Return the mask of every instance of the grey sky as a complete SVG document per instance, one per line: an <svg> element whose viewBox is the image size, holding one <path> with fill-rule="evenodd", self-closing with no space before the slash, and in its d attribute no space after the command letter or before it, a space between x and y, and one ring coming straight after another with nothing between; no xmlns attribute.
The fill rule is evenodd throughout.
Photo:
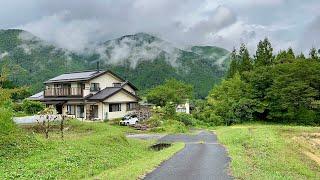
<svg viewBox="0 0 320 180"><path fill-rule="evenodd" d="M230 49L234 46L238 47L241 42L246 43L251 51L255 49L257 42L265 37L270 38L276 50L288 48L290 46L299 51L307 52L313 46L320 48L320 0L314 0L198 0L82 0L0 0L0 29L15 28L21 28L64 48L80 51L94 42L103 41L124 35L139 32L151 33L178 45L215 45Z"/></svg>

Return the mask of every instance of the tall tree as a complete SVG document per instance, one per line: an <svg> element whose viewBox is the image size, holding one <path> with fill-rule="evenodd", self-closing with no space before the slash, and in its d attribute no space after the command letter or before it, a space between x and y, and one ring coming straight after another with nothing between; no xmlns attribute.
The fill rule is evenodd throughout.
<svg viewBox="0 0 320 180"><path fill-rule="evenodd" d="M237 55L237 49L236 51L235 47L231 53L230 58L230 63L231 61L229 69L227 73L227 78L231 78L233 77L235 73L239 71L239 65Z"/></svg>
<svg viewBox="0 0 320 180"><path fill-rule="evenodd" d="M301 52L296 58L301 60L305 60L306 59L305 55Z"/></svg>
<svg viewBox="0 0 320 180"><path fill-rule="evenodd" d="M259 42L256 53L254 57L255 57L255 65L258 66L262 66L271 65L273 62L274 58L273 53L273 49L270 42L269 42L268 38L263 39L265 40Z"/></svg>
<svg viewBox="0 0 320 180"><path fill-rule="evenodd" d="M161 106L165 106L166 104L171 102L175 104L178 104L183 102L188 99L192 99L193 95L193 86L177 80L175 79L169 79L171 80L166 80L164 84L155 87L150 90L149 91L146 96L148 102Z"/></svg>
<svg viewBox="0 0 320 180"><path fill-rule="evenodd" d="M292 48L290 46L287 51L287 58L290 59L295 59L295 55Z"/></svg>
<svg viewBox="0 0 320 180"><path fill-rule="evenodd" d="M313 60L319 61L320 59L319 55L316 49L317 48L312 48L310 51L309 56L310 54L310 59Z"/></svg>
<svg viewBox="0 0 320 180"><path fill-rule="evenodd" d="M245 45L246 44L241 44L239 52L239 56L240 62L239 66L240 72L249 71L253 69L253 67L250 56L249 52Z"/></svg>

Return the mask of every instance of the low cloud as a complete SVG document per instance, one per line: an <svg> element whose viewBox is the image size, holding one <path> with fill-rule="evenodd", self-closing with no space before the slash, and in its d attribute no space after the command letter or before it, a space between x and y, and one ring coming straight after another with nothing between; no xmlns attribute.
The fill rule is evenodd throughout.
<svg viewBox="0 0 320 180"><path fill-rule="evenodd" d="M307 26L303 33L303 38L301 38L298 45L300 49L304 49L307 48L305 53L308 53L308 50L314 47L320 49L320 16L314 18Z"/></svg>
<svg viewBox="0 0 320 180"><path fill-rule="evenodd" d="M302 3L298 0L248 0L244 1L234 0L201 0L197 1L191 0L112 0L104 1L94 0L90 1L84 0L41 0L31 0L26 3L16 0L4 0L4 5L0 7L0 28L19 28L29 31L39 37L61 48L80 53L93 50L103 52L98 46L102 42L125 35L143 32L155 34L159 37L175 44L175 46L182 47L192 45L211 45L220 46L230 50L243 42L247 44L251 52L255 50L257 42L265 37L269 38L273 43L275 51L292 47L299 51L305 52L312 46L317 46L319 42L317 34L319 29L319 18L315 18L319 15L320 0L309 0ZM121 47L125 54L128 49ZM122 59L121 56L116 55L115 58ZM307 23L312 18L313 22Z"/></svg>

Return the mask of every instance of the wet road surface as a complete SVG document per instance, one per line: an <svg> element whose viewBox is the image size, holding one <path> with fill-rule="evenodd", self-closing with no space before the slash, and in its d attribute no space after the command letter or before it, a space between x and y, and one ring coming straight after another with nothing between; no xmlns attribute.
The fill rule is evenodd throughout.
<svg viewBox="0 0 320 180"><path fill-rule="evenodd" d="M185 142L186 144L185 148L181 151L176 154L170 159L161 164L160 166L152 172L146 175L145 180L220 180L233 179L228 173L228 167L230 159L228 157L225 148L219 144L218 144L216 135L212 133L204 131L202 131L196 135L187 135L183 134L179 135L168 135L158 140L161 142Z"/></svg>

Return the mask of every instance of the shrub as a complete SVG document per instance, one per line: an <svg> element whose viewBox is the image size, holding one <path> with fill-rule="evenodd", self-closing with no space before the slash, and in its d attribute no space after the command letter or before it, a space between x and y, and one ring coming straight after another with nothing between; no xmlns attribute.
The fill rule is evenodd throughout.
<svg viewBox="0 0 320 180"><path fill-rule="evenodd" d="M177 116L177 120L183 123L185 123L183 124L187 126L191 126L195 125L196 121L195 117L194 119L192 115L184 113L179 113Z"/></svg>
<svg viewBox="0 0 320 180"><path fill-rule="evenodd" d="M175 116L176 114L176 105L174 103L170 102L166 104L164 108L164 113L165 117L171 117L171 118Z"/></svg>
<svg viewBox="0 0 320 180"><path fill-rule="evenodd" d="M22 106L24 111L28 114L35 114L43 110L44 109L44 105L40 102L36 101L31 101L26 99L25 101L24 99Z"/></svg>
<svg viewBox="0 0 320 180"><path fill-rule="evenodd" d="M152 128L157 127L159 127L162 123L162 121L160 115L156 114L155 113L152 117L145 122L148 126Z"/></svg>
<svg viewBox="0 0 320 180"><path fill-rule="evenodd" d="M15 131L16 127L14 121L13 123L12 115L13 115L11 110L9 109L5 109L7 108L0 107L0 133L4 135L8 134L14 131Z"/></svg>
<svg viewBox="0 0 320 180"><path fill-rule="evenodd" d="M117 118L115 119L110 120L106 119L103 121L106 122L110 124L111 125L119 125L119 124L122 119L123 118Z"/></svg>
<svg viewBox="0 0 320 180"><path fill-rule="evenodd" d="M163 124L163 128L164 128L166 132L173 133L184 133L188 131L187 127L181 122L174 120L166 120Z"/></svg>
<svg viewBox="0 0 320 180"><path fill-rule="evenodd" d="M12 107L15 112L18 112L23 111L23 107L21 103L14 103Z"/></svg>

